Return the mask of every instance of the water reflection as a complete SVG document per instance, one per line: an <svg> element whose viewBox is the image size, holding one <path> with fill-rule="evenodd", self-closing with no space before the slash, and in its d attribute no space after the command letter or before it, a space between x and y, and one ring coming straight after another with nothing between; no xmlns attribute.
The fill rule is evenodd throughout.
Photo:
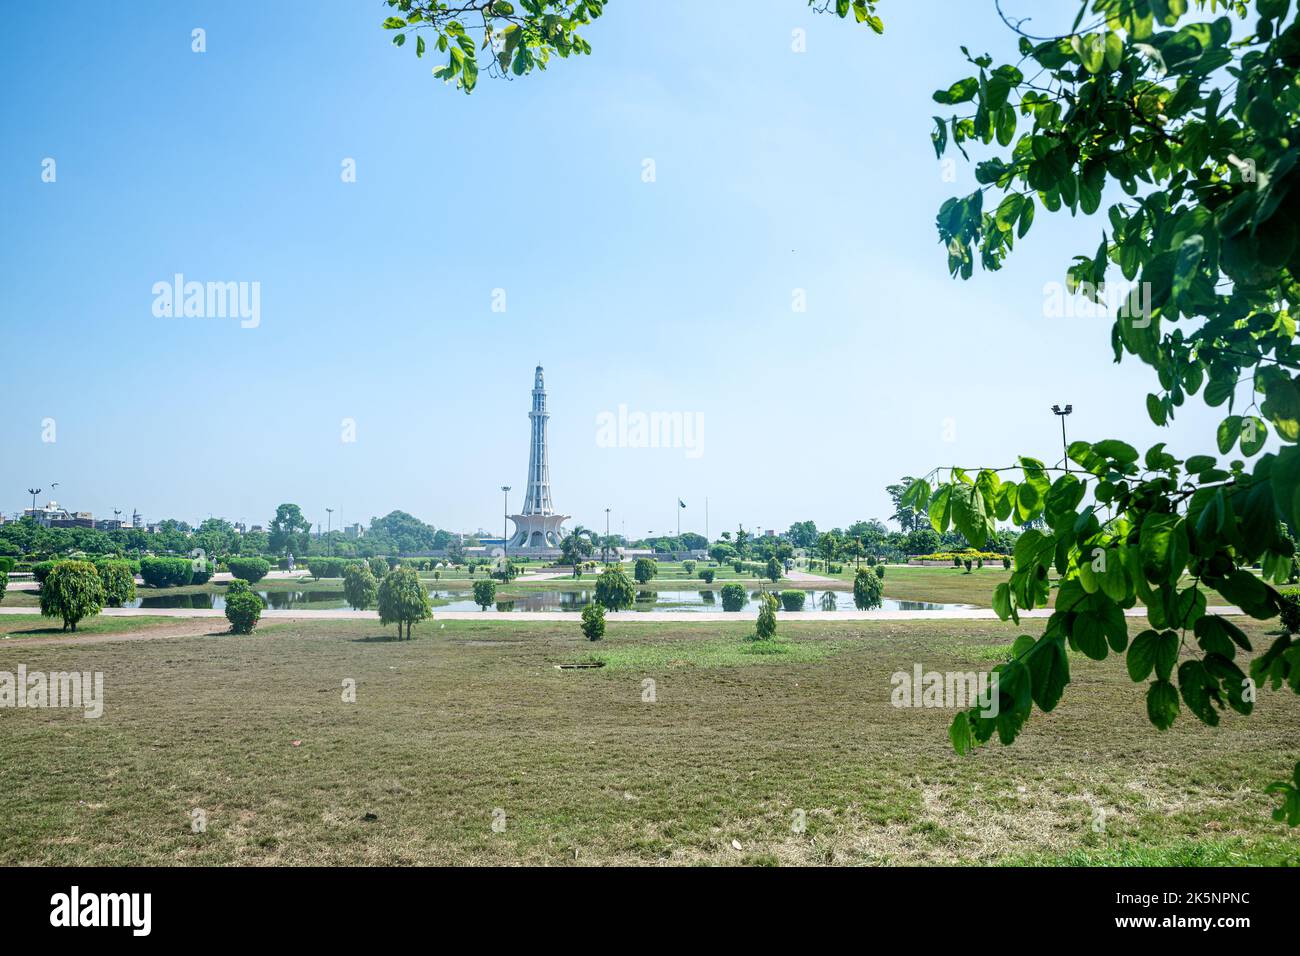
<svg viewBox="0 0 1300 956"><path fill-rule="evenodd" d="M504 613L554 611L577 613L595 601L595 591L591 588L526 591L494 603L496 610ZM694 613L718 610L719 602L716 590L697 590L638 591L631 610ZM317 590L264 590L255 592L267 607L276 610L319 610L348 608L341 591ZM146 594L123 606L135 608L224 610L225 593L198 592L189 594ZM435 611L480 611L470 590L431 589ZM854 610L852 595L846 592L808 590L806 607L826 612ZM886 599L877 608L885 610L917 611L961 608L965 605ZM748 602L742 613L757 614L757 600ZM750 596L756 599L764 592L757 589Z"/></svg>

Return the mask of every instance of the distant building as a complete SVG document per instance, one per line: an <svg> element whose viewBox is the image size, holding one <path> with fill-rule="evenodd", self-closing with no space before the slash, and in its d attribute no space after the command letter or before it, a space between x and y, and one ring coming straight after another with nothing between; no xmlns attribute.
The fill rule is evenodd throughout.
<svg viewBox="0 0 1300 956"><path fill-rule="evenodd" d="M359 522L343 527L343 531L346 537L354 539L364 537L365 531L364 527Z"/></svg>
<svg viewBox="0 0 1300 956"><path fill-rule="evenodd" d="M126 522L118 518L102 519L94 521L94 527L98 530L110 531L115 530L120 530L126 528Z"/></svg>

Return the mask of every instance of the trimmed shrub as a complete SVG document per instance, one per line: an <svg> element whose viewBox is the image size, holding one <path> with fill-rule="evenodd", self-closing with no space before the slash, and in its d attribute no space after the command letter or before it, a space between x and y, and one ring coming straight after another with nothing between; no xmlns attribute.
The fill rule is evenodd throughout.
<svg viewBox="0 0 1300 956"><path fill-rule="evenodd" d="M971 559L965 559L963 562L966 574L972 571L973 564Z"/></svg>
<svg viewBox="0 0 1300 956"><path fill-rule="evenodd" d="M634 577L637 583L642 584L646 584L657 575L657 564L652 558L638 558L635 563L634 568Z"/></svg>
<svg viewBox="0 0 1300 956"><path fill-rule="evenodd" d="M584 636L591 641L596 641L603 638L605 631L605 611L601 605L592 603L584 607L581 616L581 629Z"/></svg>
<svg viewBox="0 0 1300 956"><path fill-rule="evenodd" d="M1007 556L1002 556L1002 563L1004 570L1010 570L1012 563L1012 559Z"/></svg>
<svg viewBox="0 0 1300 956"><path fill-rule="evenodd" d="M803 611L806 599L805 591L791 589L781 591L780 596L782 608L786 611Z"/></svg>
<svg viewBox="0 0 1300 956"><path fill-rule="evenodd" d="M252 584L261 580L268 574L271 569L270 563L264 559L256 557L236 557L232 556L228 561L231 574L236 578Z"/></svg>
<svg viewBox="0 0 1300 956"><path fill-rule="evenodd" d="M308 568L313 578L317 580L321 578L342 578L351 562L347 559L338 557L314 557L308 560Z"/></svg>
<svg viewBox="0 0 1300 956"><path fill-rule="evenodd" d="M195 570L190 559L175 557L146 557L141 560L141 576L145 585L157 588L191 585Z"/></svg>
<svg viewBox="0 0 1300 956"><path fill-rule="evenodd" d="M84 618L98 614L103 607L104 593L101 580L93 564L82 561L60 561L47 575L40 592L40 608L42 616L62 618L64 630L76 631L77 623Z"/></svg>
<svg viewBox="0 0 1300 956"><path fill-rule="evenodd" d="M885 576L886 568L884 564L879 564L873 567L874 572L879 578L883 580Z"/></svg>
<svg viewBox="0 0 1300 956"><path fill-rule="evenodd" d="M373 605L377 599L378 583L368 564L362 563L350 563L344 573L344 595L350 606L355 610L364 610Z"/></svg>
<svg viewBox="0 0 1300 956"><path fill-rule="evenodd" d="M250 584L246 581L239 579L232 579L227 585L226 592L227 596L239 593L252 593Z"/></svg>
<svg viewBox="0 0 1300 956"><path fill-rule="evenodd" d="M859 610L865 610L880 606L883 589L882 579L876 574L866 569L861 569L855 574L853 591L855 607Z"/></svg>
<svg viewBox="0 0 1300 956"><path fill-rule="evenodd" d="M46 579L50 573L59 562L51 560L36 563L32 568L32 572L36 581L40 584L44 584Z"/></svg>
<svg viewBox="0 0 1300 956"><path fill-rule="evenodd" d="M683 563L683 569L686 575L690 576L694 574L696 566L696 561L692 560L685 560Z"/></svg>
<svg viewBox="0 0 1300 956"><path fill-rule="evenodd" d="M699 576L705 583L712 584L715 578L715 571L712 569L705 569L700 572Z"/></svg>
<svg viewBox="0 0 1300 956"><path fill-rule="evenodd" d="M635 589L624 571L618 567L611 567L602 572L597 579L595 601L608 611L616 611L633 606L635 598Z"/></svg>
<svg viewBox="0 0 1300 956"><path fill-rule="evenodd" d="M744 568L744 562L740 560L734 560L732 563L733 569L735 573L741 573Z"/></svg>
<svg viewBox="0 0 1300 956"><path fill-rule="evenodd" d="M214 562L203 559L195 559L191 561L191 584L198 585L206 584L210 580L215 569Z"/></svg>
<svg viewBox="0 0 1300 956"><path fill-rule="evenodd" d="M97 566L97 571L100 576L104 592L105 604L109 607L119 608L136 597L134 577L129 564L124 561L104 561Z"/></svg>
<svg viewBox="0 0 1300 956"><path fill-rule="evenodd" d="M474 582L473 586L474 602L480 606L481 610L486 611L489 605L491 605L495 599L496 593L496 582L490 579L485 579Z"/></svg>
<svg viewBox="0 0 1300 956"><path fill-rule="evenodd" d="M747 595L744 586L737 584L726 584L721 589L721 597L724 611L737 612L741 610L747 602Z"/></svg>
<svg viewBox="0 0 1300 956"><path fill-rule="evenodd" d="M7 589L8 579L8 570L0 570L0 602L2 602Z"/></svg>
<svg viewBox="0 0 1300 956"><path fill-rule="evenodd" d="M371 572L377 579L381 579L387 574L389 569L388 564L383 558L377 557L371 557L368 562Z"/></svg>
<svg viewBox="0 0 1300 956"><path fill-rule="evenodd" d="M761 640L770 640L775 637L777 624L776 614L778 605L776 597L772 593L764 592L759 597L760 607L756 625L756 639Z"/></svg>
<svg viewBox="0 0 1300 956"><path fill-rule="evenodd" d="M13 570L16 564L14 557L4 556L0 556L0 572L7 574Z"/></svg>
<svg viewBox="0 0 1300 956"><path fill-rule="evenodd" d="M243 588L228 590L226 597L225 615L230 623L232 633L244 635L251 634L259 621L263 606L262 600L241 580Z"/></svg>

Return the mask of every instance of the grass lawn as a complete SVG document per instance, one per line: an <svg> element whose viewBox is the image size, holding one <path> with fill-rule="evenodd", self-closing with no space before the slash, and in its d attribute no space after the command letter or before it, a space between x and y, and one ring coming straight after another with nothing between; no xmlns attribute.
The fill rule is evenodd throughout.
<svg viewBox="0 0 1300 956"><path fill-rule="evenodd" d="M1227 715L1215 730L1183 717L1163 735L1146 724L1142 687L1129 682L1122 663L1071 658L1074 680L1064 704L1052 715L1036 714L1014 748L992 744L963 759L952 753L945 736L950 711L892 708L890 675L898 669L979 670L1003 656L1016 630L991 622L842 622L783 624L784 644L759 650L743 641L753 624L623 624L614 617L604 642L586 643L575 624L472 621L417 625L413 642L397 642L374 621L267 622L253 637L207 636L220 622L185 622L195 633L135 640L92 639L92 629L163 626L144 619L99 619L87 625L85 643L0 643L0 669L104 671L106 710L97 721L70 710L0 709L0 864L729 863L1300 863L1298 835L1272 820L1264 785L1291 772L1300 698L1264 690L1254 717ZM5 633L43 625L39 619L0 618ZM560 671L554 664L604 659L602 670ZM205 833L190 829L195 807L208 816ZM356 681L356 703L341 700L347 679ZM792 830L795 810L805 811L806 832ZM505 812L503 833L490 826L497 808ZM1265 631L1247 625L1258 646Z"/></svg>

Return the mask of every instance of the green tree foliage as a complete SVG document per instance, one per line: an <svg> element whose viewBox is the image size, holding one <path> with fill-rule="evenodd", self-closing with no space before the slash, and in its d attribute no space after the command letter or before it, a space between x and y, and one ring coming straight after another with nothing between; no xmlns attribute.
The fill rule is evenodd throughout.
<svg viewBox="0 0 1300 956"><path fill-rule="evenodd" d="M82 561L65 561L59 563L51 570L40 589L40 608L42 616L62 618L63 630L76 631L78 622L87 617L98 614L103 606L105 597L102 583L94 564Z"/></svg>
<svg viewBox="0 0 1300 956"><path fill-rule="evenodd" d="M910 476L905 476L900 482L886 486L886 492L890 496L895 511L888 517L897 523L904 533L909 533L926 526L927 516L922 505L920 511L915 504L909 505L903 500L908 488L917 480ZM929 553L934 547L924 550L911 553Z"/></svg>
<svg viewBox="0 0 1300 956"><path fill-rule="evenodd" d="M854 577L853 592L855 607L859 610L864 610L880 607L883 591L883 583L881 577L872 569L862 568L857 571Z"/></svg>
<svg viewBox="0 0 1300 956"><path fill-rule="evenodd" d="M393 43L401 47L413 36L416 56L422 58L427 50L439 64L433 68L433 77L451 82L468 94L474 90L483 65L491 76L522 76L535 69L544 70L552 56L566 57L591 53L591 45L576 31L602 15L606 0L464 0L451 5L442 0L384 0L395 14L384 19L383 28L394 32Z"/></svg>
<svg viewBox="0 0 1300 956"><path fill-rule="evenodd" d="M381 557L371 557L368 562L372 575L378 580L383 578L388 572L389 566L386 560Z"/></svg>
<svg viewBox="0 0 1300 956"><path fill-rule="evenodd" d="M771 640L776 636L778 600L772 593L764 591L760 596L759 601L760 606L756 626L755 637L759 640Z"/></svg>
<svg viewBox="0 0 1300 956"><path fill-rule="evenodd" d="M344 573L344 595L350 606L355 610L365 610L376 603L378 595L378 582L369 565L363 561L349 563Z"/></svg>
<svg viewBox="0 0 1300 956"><path fill-rule="evenodd" d="M295 551L299 554L306 554L308 549L307 540L312 524L306 519L298 505L290 503L284 503L279 505L269 527L269 546L274 554L286 554Z"/></svg>
<svg viewBox="0 0 1300 956"><path fill-rule="evenodd" d="M312 557L308 562L308 567L313 579L328 578L339 578L343 577L347 569L356 563L346 558L328 557Z"/></svg>
<svg viewBox="0 0 1300 956"><path fill-rule="evenodd" d="M748 599L744 586L737 584L726 584L721 587L721 598L724 612L738 612L744 607Z"/></svg>
<svg viewBox="0 0 1300 956"><path fill-rule="evenodd" d="M255 557L232 557L227 560L227 565L233 577L250 583L255 583L261 580L269 573L271 566L269 562L264 559Z"/></svg>
<svg viewBox="0 0 1300 956"><path fill-rule="evenodd" d="M806 601L806 592L794 589L781 590L780 597L782 608L786 611L803 611Z"/></svg>
<svg viewBox="0 0 1300 956"><path fill-rule="evenodd" d="M104 603L109 607L119 608L136 598L134 575L130 563L123 561L106 561L95 565L104 590Z"/></svg>
<svg viewBox="0 0 1300 956"><path fill-rule="evenodd" d="M589 641L596 641L603 638L606 624L604 607L596 602L585 606L581 615L581 631Z"/></svg>
<svg viewBox="0 0 1300 956"><path fill-rule="evenodd" d="M473 591L475 603L479 605L482 610L486 610L494 601L496 596L496 582L490 579L483 579L473 583Z"/></svg>
<svg viewBox="0 0 1300 956"><path fill-rule="evenodd" d="M715 570L706 568L701 570L699 573L699 578L708 584L712 584L715 577Z"/></svg>
<svg viewBox="0 0 1300 956"><path fill-rule="evenodd" d="M389 571L379 585L377 593L378 612L382 624L396 623L400 640L404 624L405 636L409 641L412 623L431 617L432 610L428 595L415 570L409 567L399 566Z"/></svg>
<svg viewBox="0 0 1300 956"><path fill-rule="evenodd" d="M226 592L225 615L230 624L232 633L244 635L251 634L259 621L263 608L263 603L260 597L251 590L247 582L236 580Z"/></svg>
<svg viewBox="0 0 1300 956"><path fill-rule="evenodd" d="M765 576L774 583L778 582L781 577L783 568L781 562L774 556L768 558L765 567Z"/></svg>
<svg viewBox="0 0 1300 956"><path fill-rule="evenodd" d="M1054 710L1070 681L1067 647L1097 660L1124 654L1133 680L1147 682L1147 716L1158 729L1169 728L1185 707L1196 719L1214 726L1224 708L1250 714L1254 695L1236 655L1251 643L1229 619L1205 614L1211 594L1261 620L1276 616L1282 603L1274 587L1289 577L1294 548L1281 523L1300 526L1300 356L1291 309L1300 291L1300 149L1295 133L1300 114L1300 29L1286 0L1189 5L1181 0L1097 0L1081 6L1071 34L1042 41L1020 36L1017 63L996 64L989 55L970 59L972 72L934 95L955 114L936 121L935 152L980 145L993 154L976 165L977 191L943 203L937 222L952 275L971 278L975 263L995 271L1030 230L1037 211L1096 214L1110 195L1098 247L1076 256L1066 272L1067 288L1097 302L1116 299L1104 290L1113 277L1137 284L1137 294L1120 303L1110 330L1114 358L1140 361L1156 373L1145 411L1156 425L1165 425L1194 396L1227 412L1210 441L1228 462L1206 453L1176 458L1161 442L1142 454L1121 440L1077 441L1067 449L1075 471L1061 474L1026 456L1012 468L943 468L936 483L914 482L901 503L928 510L936 531L954 527L981 549L997 521L1044 522L1016 540L1011 581L997 587L993 606L1004 621L1047 603L1049 570L1061 577L1054 612L1040 636L1021 636L1012 660L999 668L1002 705L996 720L965 711L952 722L950 738L960 753L996 734L1005 745L1014 741L1034 708ZM1249 665L1253 682L1300 691L1300 645L1285 634ZM1140 603L1147 610L1147 627L1131 638L1123 611ZM1280 442L1277 452L1263 452L1270 433ZM1246 20L1236 31L1224 8Z"/></svg>
<svg viewBox="0 0 1300 956"><path fill-rule="evenodd" d="M635 588L621 567L610 567L603 571L597 579L595 601L608 611L616 611L631 607L635 599Z"/></svg>
<svg viewBox="0 0 1300 956"><path fill-rule="evenodd" d="M447 547L449 536L446 532L441 532L405 511L395 510L381 518L372 518L365 538L379 551L389 554L402 555L420 551L429 551Z"/></svg>
<svg viewBox="0 0 1300 956"><path fill-rule="evenodd" d="M0 602L2 602L6 592L8 583L8 570L0 570Z"/></svg>
<svg viewBox="0 0 1300 956"><path fill-rule="evenodd" d="M657 575L657 563L654 559L642 557L636 560L634 567L634 577L637 583L642 584L646 584Z"/></svg>

